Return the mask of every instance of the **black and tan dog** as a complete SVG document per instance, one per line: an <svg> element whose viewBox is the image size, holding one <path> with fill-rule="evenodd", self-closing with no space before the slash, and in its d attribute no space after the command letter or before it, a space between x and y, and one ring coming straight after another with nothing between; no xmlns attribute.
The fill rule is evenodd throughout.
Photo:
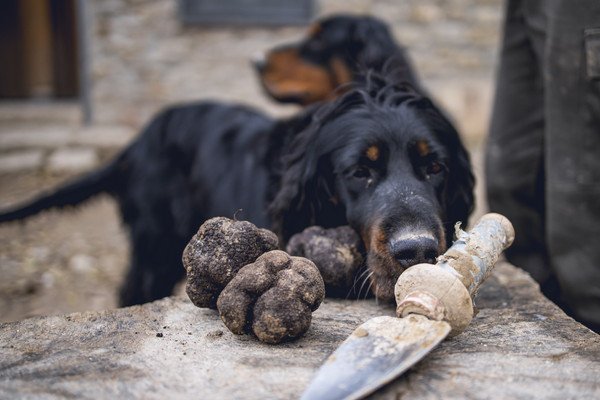
<svg viewBox="0 0 600 400"><path fill-rule="evenodd" d="M395 41L388 27L383 21L371 16L343 15L336 15L321 19L312 24L304 38L298 42L276 47L257 59L254 64L263 87L268 95L276 101L306 105L330 99L341 92L336 90L348 83L363 80L363 71L370 70L381 71L385 64L389 74L393 74L396 81L409 83L413 88L420 88L418 80L405 49Z"/></svg>
<svg viewBox="0 0 600 400"><path fill-rule="evenodd" d="M24 206L1 215L0 222L23 218L47 208L77 204L101 192L111 193L119 203L123 218L129 229L132 245L131 269L121 293L121 303L125 305L153 300L170 294L176 282L182 278L181 252L202 221L214 216L231 215L240 208L244 212L238 216L262 226L273 226L284 240L311 225L332 227L349 224L361 235L368 250L368 262L375 295L385 301L393 298L393 283L403 269L417 262L430 261L446 249L455 221L466 221L473 202L473 181L468 158L456 132L431 102L410 89L372 78L364 84L349 91L336 100L287 121L273 121L254 111L236 106L204 103L170 108L154 119L137 140L109 165Z"/></svg>
<svg viewBox="0 0 600 400"><path fill-rule="evenodd" d="M181 256L184 246L203 221L214 216L231 216L241 208L237 216L264 227L273 227L284 240L311 225L332 227L349 224L361 235L368 252L368 265L375 295L385 301L393 298L393 283L403 269L417 262L429 261L446 248L455 222L466 221L473 202L473 180L468 157L454 128L431 102L408 86L399 85L393 68L384 78L371 71L337 99L307 109L291 119L277 121L246 107L204 102L168 108L152 120L139 137L108 165L27 204L0 215L0 222L22 219L48 208L76 205L101 192L108 192L118 201L132 244L130 270L121 291L121 305L137 304L167 296L183 275Z"/></svg>

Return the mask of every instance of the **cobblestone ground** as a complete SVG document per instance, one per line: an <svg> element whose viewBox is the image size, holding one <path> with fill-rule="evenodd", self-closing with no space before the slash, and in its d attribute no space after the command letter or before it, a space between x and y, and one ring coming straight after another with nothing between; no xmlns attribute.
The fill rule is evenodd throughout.
<svg viewBox="0 0 600 400"><path fill-rule="evenodd" d="M116 306L115 294L124 273L128 251L125 234L120 225L116 207L111 199L103 197L91 201L79 208L62 211L48 211L22 222L9 223L0 226L0 311L0 321L10 321L32 316L111 308ZM1 206L5 206L19 200L24 199L44 188L49 188L69 177L26 173L0 175Z"/></svg>
<svg viewBox="0 0 600 400"><path fill-rule="evenodd" d="M116 293L127 269L128 245L126 234L120 223L117 206L109 196L103 196L91 200L79 207L60 211L47 211L25 221L0 225L0 316L0 322L17 320L32 316L58 314L88 310L98 310L116 307ZM0 175L0 206L4 207L28 198L39 191L51 188L71 177L65 174L57 175L27 172ZM480 175L481 160L479 146L473 152L477 175ZM475 215L481 215L480 203ZM481 194L479 190L477 195L481 200Z"/></svg>

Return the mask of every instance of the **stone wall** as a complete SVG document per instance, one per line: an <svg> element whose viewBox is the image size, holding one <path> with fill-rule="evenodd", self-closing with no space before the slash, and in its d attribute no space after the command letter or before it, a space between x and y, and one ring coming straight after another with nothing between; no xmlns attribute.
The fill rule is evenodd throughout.
<svg viewBox="0 0 600 400"><path fill-rule="evenodd" d="M91 4L92 24L90 28L91 38L92 94L95 122L101 124L125 124L137 129L162 106L175 102L208 98L248 103L279 115L294 111L291 107L276 106L263 95L250 64L253 54L268 49L276 44L297 39L304 33L303 27L268 28L216 28L186 27L177 20L177 0L94 0ZM486 129L502 12L502 0L317 0L318 14L325 15L336 12L366 13L380 17L392 25L395 36L408 48L425 83L452 114L468 138L478 138Z"/></svg>

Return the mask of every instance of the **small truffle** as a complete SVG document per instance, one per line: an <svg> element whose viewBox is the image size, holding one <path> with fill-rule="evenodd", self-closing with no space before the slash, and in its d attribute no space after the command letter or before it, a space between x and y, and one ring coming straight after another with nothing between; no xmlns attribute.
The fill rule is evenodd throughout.
<svg viewBox="0 0 600 400"><path fill-rule="evenodd" d="M318 308L325 295L324 283L315 265L305 258L291 257L283 251L275 250L262 255L253 263L242 268L221 293L217 302L217 308L224 323L234 334L253 332L261 341L273 344L297 338L307 331L311 322L312 312Z"/></svg>
<svg viewBox="0 0 600 400"><path fill-rule="evenodd" d="M327 297L354 297L356 293L354 282L359 272L364 265L363 248L362 241L358 234L349 226L344 226L331 229L327 229L317 226L312 226L293 236L288 243L286 250L290 255L304 257L314 262L321 274L325 284Z"/></svg>
<svg viewBox="0 0 600 400"><path fill-rule="evenodd" d="M215 308L217 298L223 289L243 266L254 262L261 254L277 248L278 240L275 234L265 229L260 229L246 221L236 221L222 217L217 217L206 221L190 241L183 252L183 263L187 273L186 291L189 297L196 306Z"/></svg>

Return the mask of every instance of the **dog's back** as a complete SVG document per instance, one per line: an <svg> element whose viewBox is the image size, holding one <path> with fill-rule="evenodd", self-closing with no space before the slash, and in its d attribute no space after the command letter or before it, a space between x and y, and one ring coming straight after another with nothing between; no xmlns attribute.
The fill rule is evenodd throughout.
<svg viewBox="0 0 600 400"><path fill-rule="evenodd" d="M209 102L200 102L170 107L160 113L144 128L139 137L108 164L33 200L0 213L0 222L25 219L46 209L77 205L101 193L109 193L117 200L131 240L131 265L125 285L121 291L121 304L126 305L140 303L169 295L175 283L182 278L181 254L185 244L204 220L217 215L233 216L238 212L240 217L264 226L268 225L266 206L269 178L265 159L269 137L274 121L261 113L246 107Z"/></svg>
<svg viewBox="0 0 600 400"><path fill-rule="evenodd" d="M219 215L232 216L242 207L243 217L263 226L267 225L264 202L267 200L256 194L266 192L267 172L262 162L270 129L274 122L264 115L246 107L204 102L172 107L162 112L146 129L136 144L129 150L128 163L126 169L127 182L117 195L122 205L124 218L129 222L140 213L139 207L160 209L162 212L146 212L147 217L161 219L151 225L172 225L175 232L186 240L204 219ZM165 221L167 214L173 220ZM250 184L255 190L247 190Z"/></svg>

